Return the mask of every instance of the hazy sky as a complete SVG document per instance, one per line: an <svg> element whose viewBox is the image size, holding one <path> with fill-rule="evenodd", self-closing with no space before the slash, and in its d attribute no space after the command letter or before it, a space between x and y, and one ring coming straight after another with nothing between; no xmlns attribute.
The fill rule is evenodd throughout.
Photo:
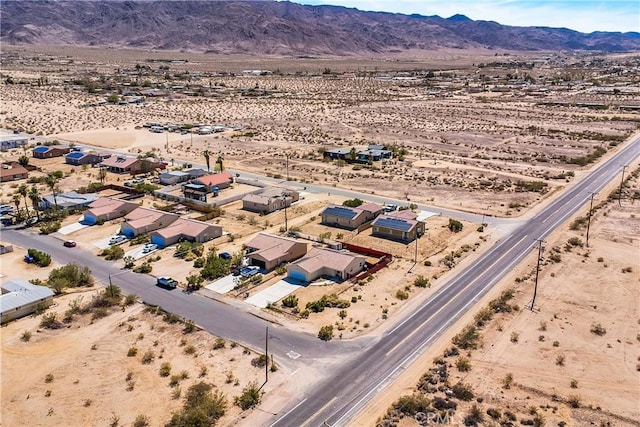
<svg viewBox="0 0 640 427"><path fill-rule="evenodd" d="M534 1L520 0L359 0L293 0L300 3L314 5L327 4L353 7L365 11L377 11L394 12L407 14L416 13L423 15L438 15L445 18L458 13L463 14L474 20L492 20L506 25L564 27L584 32L601 31L640 31L640 0L540 0Z"/></svg>

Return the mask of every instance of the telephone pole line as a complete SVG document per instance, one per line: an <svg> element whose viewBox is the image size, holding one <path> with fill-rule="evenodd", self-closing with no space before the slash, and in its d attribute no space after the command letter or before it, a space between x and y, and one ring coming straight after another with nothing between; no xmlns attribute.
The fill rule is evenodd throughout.
<svg viewBox="0 0 640 427"><path fill-rule="evenodd" d="M539 274L540 264L542 249L542 243L545 241L541 239L535 239L538 243L538 254L537 259L536 274L535 279L534 292L532 301L531 306L531 311L534 311L535 300L537 295L537 291Z"/></svg>
<svg viewBox="0 0 640 427"><path fill-rule="evenodd" d="M623 165L622 168L622 175L619 190L618 198L619 206L621 206L621 201L622 191L624 180L624 174L625 170L628 166L627 165Z"/></svg>
<svg viewBox="0 0 640 427"><path fill-rule="evenodd" d="M590 202L590 206L588 216L588 220L586 234L586 246L588 249L589 245L589 237L590 225L593 209L593 202L594 196L598 193L592 192L591 193Z"/></svg>

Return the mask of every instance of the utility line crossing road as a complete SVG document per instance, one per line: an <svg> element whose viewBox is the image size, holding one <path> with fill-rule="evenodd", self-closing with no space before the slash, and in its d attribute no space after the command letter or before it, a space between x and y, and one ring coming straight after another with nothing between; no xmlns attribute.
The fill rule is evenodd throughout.
<svg viewBox="0 0 640 427"><path fill-rule="evenodd" d="M401 321L380 339L312 389L279 418L273 420L272 427L323 426L345 426L363 407L370 399L396 377L420 354L422 350L454 323L500 279L530 252L538 239L542 239L575 213L589 199L591 192L599 192L620 173L622 166L631 163L640 155L640 136L636 136L621 150L546 207L507 238L498 242L485 254L445 285L419 309Z"/></svg>

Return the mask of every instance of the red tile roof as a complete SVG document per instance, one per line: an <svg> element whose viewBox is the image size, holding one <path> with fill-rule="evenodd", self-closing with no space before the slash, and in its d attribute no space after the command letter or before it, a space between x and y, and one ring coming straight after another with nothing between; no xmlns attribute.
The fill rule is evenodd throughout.
<svg viewBox="0 0 640 427"><path fill-rule="evenodd" d="M233 179L230 173L223 172L222 173L207 175L198 178L193 181L210 187L213 186L221 185L220 184L232 182Z"/></svg>

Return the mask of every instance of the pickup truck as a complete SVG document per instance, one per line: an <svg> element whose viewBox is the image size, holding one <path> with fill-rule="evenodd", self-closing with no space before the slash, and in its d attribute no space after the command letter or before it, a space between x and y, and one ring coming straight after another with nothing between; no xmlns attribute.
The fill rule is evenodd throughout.
<svg viewBox="0 0 640 427"><path fill-rule="evenodd" d="M169 289L174 289L178 286L178 282L170 277L164 276L160 277L158 277L157 280L156 285L162 287Z"/></svg>

